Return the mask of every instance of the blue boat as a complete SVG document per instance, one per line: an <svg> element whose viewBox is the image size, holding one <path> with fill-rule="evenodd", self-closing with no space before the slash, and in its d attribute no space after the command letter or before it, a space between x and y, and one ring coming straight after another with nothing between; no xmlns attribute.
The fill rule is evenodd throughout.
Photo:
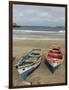
<svg viewBox="0 0 69 90"><path fill-rule="evenodd" d="M41 57L40 52L41 54L41 49L34 49L28 53L20 58L19 62L16 64L16 68L22 78L25 78L33 71L40 65L41 61Z"/></svg>

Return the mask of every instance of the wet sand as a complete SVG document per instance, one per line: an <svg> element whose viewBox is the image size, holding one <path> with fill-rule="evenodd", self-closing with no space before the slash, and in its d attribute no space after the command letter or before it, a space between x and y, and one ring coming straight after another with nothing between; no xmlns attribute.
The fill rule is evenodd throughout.
<svg viewBox="0 0 69 90"><path fill-rule="evenodd" d="M17 71L15 67L15 64L19 61L19 57L20 57L26 52L28 52L34 48L41 48L41 49L43 53L46 49L46 53L47 52L49 48L50 48L52 44L56 42L57 44L58 42L58 44L61 48L64 55L65 55L65 44L64 40L59 40L61 39L57 40L14 40L13 43L13 58L14 56L13 65L13 86L17 86L32 85L30 84L34 85L47 84L51 84L56 83L54 84L59 83L65 83L65 59L64 61L60 67L56 70L54 74L52 73L44 62L44 60L42 60L40 66L29 75L25 80L22 78L20 76Z"/></svg>

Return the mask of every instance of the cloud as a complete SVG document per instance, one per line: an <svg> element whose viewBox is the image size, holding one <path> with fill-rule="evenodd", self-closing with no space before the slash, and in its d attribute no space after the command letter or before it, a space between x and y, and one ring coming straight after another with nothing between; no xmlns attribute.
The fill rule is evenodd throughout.
<svg viewBox="0 0 69 90"><path fill-rule="evenodd" d="M62 7L55 7L43 6L39 6L25 5L13 5L13 21L14 21L19 24L24 25L49 25L47 26L52 25L60 25L58 24L63 25L64 25L65 19L65 9Z"/></svg>
<svg viewBox="0 0 69 90"><path fill-rule="evenodd" d="M49 16L48 12L42 12L44 13L39 13L39 16L42 17L46 17L47 16L48 17Z"/></svg>

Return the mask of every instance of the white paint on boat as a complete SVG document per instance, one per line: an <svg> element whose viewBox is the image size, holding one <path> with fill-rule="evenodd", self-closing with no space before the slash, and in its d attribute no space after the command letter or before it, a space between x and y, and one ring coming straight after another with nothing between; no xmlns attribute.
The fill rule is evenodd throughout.
<svg viewBox="0 0 69 90"><path fill-rule="evenodd" d="M21 74L28 71L29 70L33 68L35 69L41 62L42 61L39 61L35 63L35 64L28 67L23 67L23 68L22 67L17 69L17 70L19 73L20 74ZM26 69L24 70L22 69L24 68Z"/></svg>
<svg viewBox="0 0 69 90"><path fill-rule="evenodd" d="M63 60L56 62L58 61L54 62L50 60L51 61L47 60L48 63L54 68L62 64Z"/></svg>

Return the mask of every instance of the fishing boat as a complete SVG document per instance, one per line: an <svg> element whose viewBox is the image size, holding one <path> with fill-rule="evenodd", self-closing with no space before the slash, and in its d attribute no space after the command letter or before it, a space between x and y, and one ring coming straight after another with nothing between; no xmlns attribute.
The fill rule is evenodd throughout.
<svg viewBox="0 0 69 90"><path fill-rule="evenodd" d="M28 53L20 58L19 62L16 64L16 68L22 78L25 78L33 71L40 65L41 61L41 57L40 52L42 50L38 49L34 49Z"/></svg>
<svg viewBox="0 0 69 90"><path fill-rule="evenodd" d="M60 47L54 46L53 48L48 51L47 56L45 52L44 56L45 62L52 72L53 74L54 72L63 62L63 55L61 51Z"/></svg>

